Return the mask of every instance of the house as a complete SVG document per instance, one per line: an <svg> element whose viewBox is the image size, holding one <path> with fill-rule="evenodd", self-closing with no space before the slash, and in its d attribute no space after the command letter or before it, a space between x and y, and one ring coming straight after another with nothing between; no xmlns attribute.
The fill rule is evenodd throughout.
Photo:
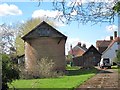
<svg viewBox="0 0 120 90"><path fill-rule="evenodd" d="M98 65L99 61L100 63L101 57L101 53L92 45L91 45L86 52L84 52L82 56L77 57L73 58L73 61L74 65L86 67L89 67Z"/></svg>
<svg viewBox="0 0 120 90"><path fill-rule="evenodd" d="M87 49L85 44L81 45L81 42L78 42L78 43L73 49L71 44L71 49L68 53L68 54L73 56L73 58L76 57L82 56L85 51L86 53Z"/></svg>
<svg viewBox="0 0 120 90"><path fill-rule="evenodd" d="M92 44L88 49L83 55L83 66L87 67L96 66L97 66L101 59L101 55L102 55Z"/></svg>
<svg viewBox="0 0 120 90"><path fill-rule="evenodd" d="M97 48L100 53L103 53L107 48L111 42L113 40L97 40L96 45Z"/></svg>
<svg viewBox="0 0 120 90"><path fill-rule="evenodd" d="M97 40L96 42L96 46L99 52L102 53L105 51L113 40L113 36L110 36L110 40ZM117 31L114 31L114 38L118 37L117 36Z"/></svg>
<svg viewBox="0 0 120 90"><path fill-rule="evenodd" d="M55 64L54 69L55 70L62 71L60 70L64 71L65 69L65 45L67 37L60 32L58 31L50 25L44 21L41 23L28 33L21 38L24 40L25 44L25 68L28 72L32 72L35 76L37 72L37 70L38 70L36 65L38 60L41 60L41 58L46 58L46 57L53 60Z"/></svg>
<svg viewBox="0 0 120 90"><path fill-rule="evenodd" d="M116 37L109 45L107 49L102 53L102 58L107 58L111 59L112 65L114 62L114 60L116 56L117 51L119 50L120 44L120 37Z"/></svg>

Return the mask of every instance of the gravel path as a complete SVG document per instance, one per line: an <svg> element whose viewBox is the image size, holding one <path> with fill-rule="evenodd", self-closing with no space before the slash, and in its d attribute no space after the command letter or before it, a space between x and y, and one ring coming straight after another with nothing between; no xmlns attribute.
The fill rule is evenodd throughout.
<svg viewBox="0 0 120 90"><path fill-rule="evenodd" d="M118 70L114 69L105 69L107 70L102 70L96 75L87 81L82 85L77 88L76 90L88 90L89 89L90 90L91 87L91 90L97 90L94 88L100 88L98 89L102 90L104 89L102 88L107 88L103 90L107 90L106 89L116 90L120 90L120 88L118 89Z"/></svg>

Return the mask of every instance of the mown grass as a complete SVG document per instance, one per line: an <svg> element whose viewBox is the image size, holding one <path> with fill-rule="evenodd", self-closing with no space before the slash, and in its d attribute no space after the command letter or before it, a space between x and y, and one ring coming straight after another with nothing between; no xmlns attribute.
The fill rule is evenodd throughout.
<svg viewBox="0 0 120 90"><path fill-rule="evenodd" d="M77 67L73 67L73 69L71 66L71 70L69 67L68 72L66 75L56 78L50 78L38 79L22 80L17 80L12 82L12 85L16 88L67 88L72 89L80 85L87 80L93 76L97 73L97 69L92 69L88 70L84 69L78 69ZM13 88L11 87L13 86L9 85L10 88Z"/></svg>
<svg viewBox="0 0 120 90"><path fill-rule="evenodd" d="M120 75L120 67L118 67L118 72Z"/></svg>
<svg viewBox="0 0 120 90"><path fill-rule="evenodd" d="M72 66L72 68L69 64L66 66L66 70L77 70L81 68L77 66Z"/></svg>
<svg viewBox="0 0 120 90"><path fill-rule="evenodd" d="M111 69L118 69L118 66L116 65L114 66L112 66Z"/></svg>

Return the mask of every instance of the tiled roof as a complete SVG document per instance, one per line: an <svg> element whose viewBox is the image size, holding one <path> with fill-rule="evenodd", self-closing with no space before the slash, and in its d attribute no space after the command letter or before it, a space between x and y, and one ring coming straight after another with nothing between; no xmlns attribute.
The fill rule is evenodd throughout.
<svg viewBox="0 0 120 90"><path fill-rule="evenodd" d="M120 37L117 37L113 40L112 41L109 45L108 47L103 53L105 52L116 42L120 43Z"/></svg>
<svg viewBox="0 0 120 90"><path fill-rule="evenodd" d="M88 50L87 49L87 48L80 46L76 45L73 49L73 50L76 49L82 49L84 51Z"/></svg>
<svg viewBox="0 0 120 90"><path fill-rule="evenodd" d="M108 48L109 48L116 42L120 42L120 37L116 37L109 45Z"/></svg>
<svg viewBox="0 0 120 90"><path fill-rule="evenodd" d="M108 47L109 45L112 41L110 40L98 40L96 43L96 47Z"/></svg>
<svg viewBox="0 0 120 90"><path fill-rule="evenodd" d="M82 46L77 45L73 48L71 48L73 49L68 52L71 54L75 54L80 50L82 50L84 52L88 51L86 50L88 49Z"/></svg>

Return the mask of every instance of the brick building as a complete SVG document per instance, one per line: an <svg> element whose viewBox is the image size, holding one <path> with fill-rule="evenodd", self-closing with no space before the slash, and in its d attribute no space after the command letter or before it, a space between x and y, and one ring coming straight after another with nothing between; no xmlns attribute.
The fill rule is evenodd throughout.
<svg viewBox="0 0 120 90"><path fill-rule="evenodd" d="M100 63L101 55L101 54L92 44L85 53L82 54L84 55L77 57L73 58L73 62L75 66L78 66L89 67L98 65L99 61Z"/></svg>
<svg viewBox="0 0 120 90"><path fill-rule="evenodd" d="M40 60L42 58L48 57L48 58L53 60L55 64L54 70L65 70L65 45L67 37L48 24L47 23L43 21L42 23L37 26L32 30L24 36L21 38L24 40L25 44L25 67L28 72L33 72L35 76L37 72L36 66L37 60Z"/></svg>
<svg viewBox="0 0 120 90"><path fill-rule="evenodd" d="M87 51L83 54L83 60L84 58L83 65L83 66L87 67L85 66L89 67L93 66L97 66L101 59L101 55L102 55L92 44Z"/></svg>
<svg viewBox="0 0 120 90"><path fill-rule="evenodd" d="M77 42L79 43L74 47L72 49L72 44L70 48L71 48L69 52L68 53L68 54L73 56L73 58L76 57L82 56L84 52L85 53L87 51L86 44L81 45L81 42Z"/></svg>
<svg viewBox="0 0 120 90"><path fill-rule="evenodd" d="M110 36L110 40L97 40L96 42L96 46L99 52L102 53L106 50L111 43L117 36L117 31L114 31L114 36Z"/></svg>

